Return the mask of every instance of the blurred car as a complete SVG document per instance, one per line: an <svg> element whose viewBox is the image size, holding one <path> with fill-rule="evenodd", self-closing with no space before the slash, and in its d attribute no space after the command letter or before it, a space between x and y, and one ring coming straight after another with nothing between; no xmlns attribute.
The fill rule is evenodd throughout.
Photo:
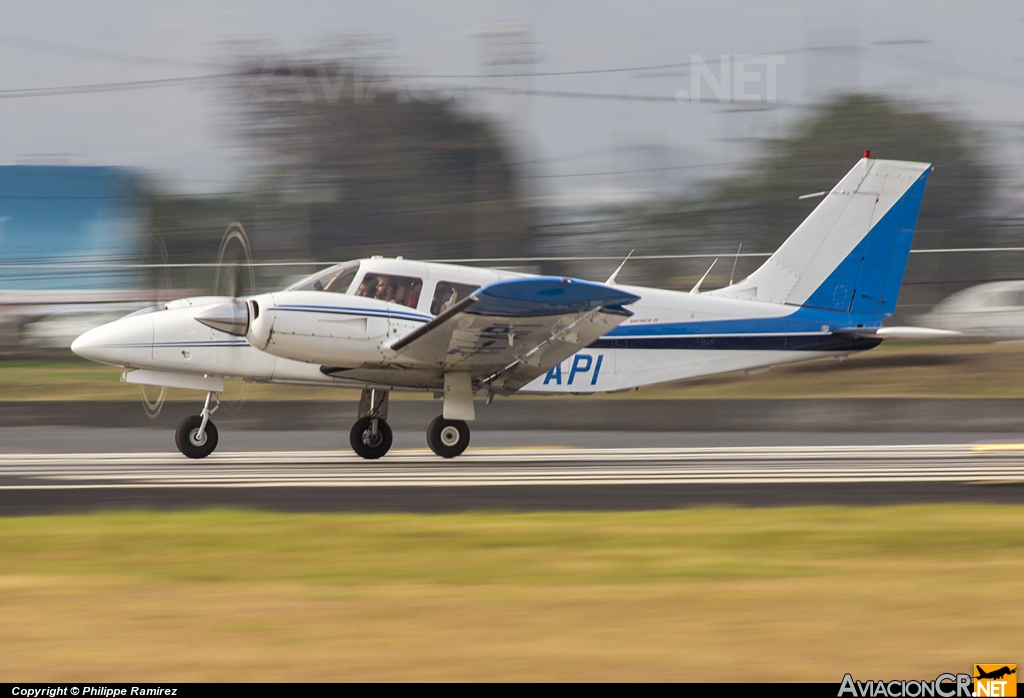
<svg viewBox="0 0 1024 698"><path fill-rule="evenodd" d="M1007 338L1024 338L1024 280L987 283L975 286L954 293L939 303L928 313L917 317L915 321L925 326L957 331L969 336L977 336Z"/></svg>

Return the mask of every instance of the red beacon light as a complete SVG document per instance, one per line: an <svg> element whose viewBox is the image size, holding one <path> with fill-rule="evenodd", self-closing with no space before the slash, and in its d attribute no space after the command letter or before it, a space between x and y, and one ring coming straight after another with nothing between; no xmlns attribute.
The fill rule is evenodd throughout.
<svg viewBox="0 0 1024 698"><path fill-rule="evenodd" d="M870 158L870 151L869 149L865 149L863 158Z"/></svg>

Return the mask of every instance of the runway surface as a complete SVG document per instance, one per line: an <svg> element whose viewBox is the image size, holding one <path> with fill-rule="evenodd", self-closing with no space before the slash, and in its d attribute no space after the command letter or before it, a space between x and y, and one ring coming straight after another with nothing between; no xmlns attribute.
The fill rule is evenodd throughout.
<svg viewBox="0 0 1024 698"><path fill-rule="evenodd" d="M1024 443L961 443L816 444L812 445L609 448L552 447L472 448L458 459L441 460L426 449L396 448L380 461L366 461L347 451L218 452L203 461L191 461L171 452L99 453L0 453L0 514L129 507L253 506L289 510L431 511L481 509L648 509L718 503L759 506L804 503L881 503L931 501L987 501L1024 502Z"/></svg>

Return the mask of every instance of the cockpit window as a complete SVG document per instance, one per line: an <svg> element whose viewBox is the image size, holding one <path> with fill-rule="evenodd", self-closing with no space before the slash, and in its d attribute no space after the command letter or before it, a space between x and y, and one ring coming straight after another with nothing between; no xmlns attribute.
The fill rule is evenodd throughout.
<svg viewBox="0 0 1024 698"><path fill-rule="evenodd" d="M287 291L306 290L324 291L345 294L351 286L359 269L359 263L349 263L324 270L302 280L286 288Z"/></svg>
<svg viewBox="0 0 1024 698"><path fill-rule="evenodd" d="M422 280L418 278L383 274L367 273L363 278L356 291L355 295L397 303L412 308L417 306L422 289Z"/></svg>
<svg viewBox="0 0 1024 698"><path fill-rule="evenodd" d="M430 309L431 314L438 315L451 307L457 302L462 300L479 288L479 286L440 281L436 286Z"/></svg>

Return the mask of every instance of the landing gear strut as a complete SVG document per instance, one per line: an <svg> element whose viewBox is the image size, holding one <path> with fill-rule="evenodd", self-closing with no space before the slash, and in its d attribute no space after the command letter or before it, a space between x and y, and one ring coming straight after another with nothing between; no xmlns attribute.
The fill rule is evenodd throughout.
<svg viewBox="0 0 1024 698"><path fill-rule="evenodd" d="M469 444L470 436L470 431L466 422L462 420L447 420L442 416L438 416L429 425L427 431L427 443L435 454L444 458L453 458L463 453Z"/></svg>
<svg viewBox="0 0 1024 698"><path fill-rule="evenodd" d="M350 444L356 453L365 459L378 459L385 455L391 447L393 439L392 431L386 421L387 417L389 390L364 389L361 396L359 412L359 417L350 431Z"/></svg>
<svg viewBox="0 0 1024 698"><path fill-rule="evenodd" d="M216 449L218 442L218 430L209 417L220 407L219 401L210 409L215 394L208 391L204 406L200 414L188 417L178 425L175 435L175 442L179 451L188 458L199 459L204 458L212 453Z"/></svg>

